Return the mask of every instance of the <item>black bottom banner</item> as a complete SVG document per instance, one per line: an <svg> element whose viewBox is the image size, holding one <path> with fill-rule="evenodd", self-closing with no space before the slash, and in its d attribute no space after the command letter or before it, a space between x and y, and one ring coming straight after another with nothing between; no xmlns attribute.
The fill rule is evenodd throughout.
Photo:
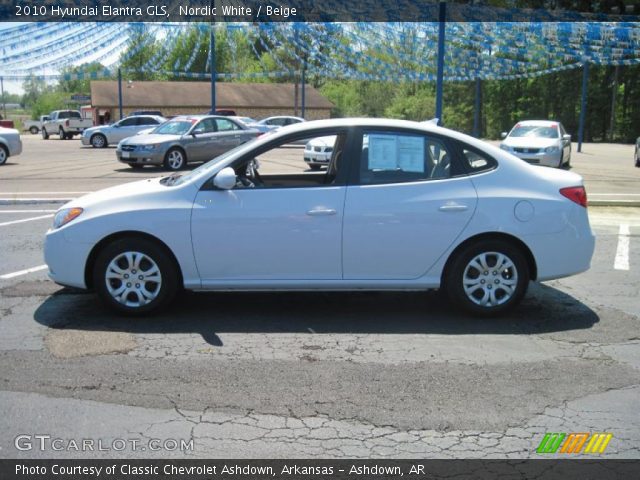
<svg viewBox="0 0 640 480"><path fill-rule="evenodd" d="M313 480L328 479L343 480L372 479L413 480L448 479L558 479L569 480L636 479L640 478L640 461L636 460L423 460L193 460L0 460L0 480L20 480L87 480L91 479L110 480L154 479L163 480L228 480L232 479L271 480Z"/></svg>

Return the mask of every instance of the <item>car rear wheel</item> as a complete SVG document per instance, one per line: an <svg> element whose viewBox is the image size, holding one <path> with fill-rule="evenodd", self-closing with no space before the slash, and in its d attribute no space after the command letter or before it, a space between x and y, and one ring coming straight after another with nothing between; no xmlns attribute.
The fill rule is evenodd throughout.
<svg viewBox="0 0 640 480"><path fill-rule="evenodd" d="M94 285L98 294L104 303L115 310L128 315L142 315L159 309L169 304L177 292L178 286L178 275L177 268L166 251L154 242L140 238L125 238L112 243L100 252L96 260L94 271Z"/></svg>
<svg viewBox="0 0 640 480"><path fill-rule="evenodd" d="M9 156L7 149L2 145L0 145L0 165L1 165L5 164Z"/></svg>
<svg viewBox="0 0 640 480"><path fill-rule="evenodd" d="M93 148L105 148L107 145L107 141L105 136L101 134L95 134L91 137L90 142Z"/></svg>
<svg viewBox="0 0 640 480"><path fill-rule="evenodd" d="M33 126L29 128L30 133L34 135L38 133L39 131L38 127L34 126Z"/></svg>
<svg viewBox="0 0 640 480"><path fill-rule="evenodd" d="M519 249L510 243L502 240L485 240L469 245L457 254L447 271L445 282L445 288L451 301L465 311L474 315L488 317L503 314L517 305L521 300L526 292L530 277L529 270L525 257Z"/></svg>
<svg viewBox="0 0 640 480"><path fill-rule="evenodd" d="M166 153L164 161L164 168L168 170L176 171L182 169L186 163L186 158L184 153L181 149L177 148L172 148Z"/></svg>
<svg viewBox="0 0 640 480"><path fill-rule="evenodd" d="M66 140L66 135L63 129L61 128L60 128L58 133L60 141L61 140Z"/></svg>

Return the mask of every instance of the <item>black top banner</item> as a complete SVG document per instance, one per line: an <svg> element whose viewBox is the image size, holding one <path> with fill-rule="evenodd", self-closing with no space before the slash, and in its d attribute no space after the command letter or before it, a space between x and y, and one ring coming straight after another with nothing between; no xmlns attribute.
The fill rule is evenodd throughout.
<svg viewBox="0 0 640 480"><path fill-rule="evenodd" d="M583 2L589 7L581 10L571 8L572 3L567 1L568 8L562 9L563 1L552 2L559 8L549 9L542 8L546 1L477 1L449 0L445 3L434 0L197 0L106 0L98 1L68 0L20 0L13 2L3 2L0 6L0 22L57 22L61 21L86 22L434 22L439 20L441 12L441 3L445 4L446 20L453 22L507 22L618 21L633 22L640 21L640 4L626 3L622 0L614 2Z"/></svg>

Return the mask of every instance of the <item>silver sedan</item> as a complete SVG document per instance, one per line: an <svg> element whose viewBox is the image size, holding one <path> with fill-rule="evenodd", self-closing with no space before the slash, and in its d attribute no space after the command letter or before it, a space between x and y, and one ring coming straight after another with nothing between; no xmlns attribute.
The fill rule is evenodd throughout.
<svg viewBox="0 0 640 480"><path fill-rule="evenodd" d="M167 121L164 117L153 115L147 115L143 116L133 116L127 117L113 124L93 127L84 130L81 139L83 145L90 145L96 148L102 148L106 147L110 144L116 144L124 139L137 134L142 130L148 129L159 125Z"/></svg>
<svg viewBox="0 0 640 480"><path fill-rule="evenodd" d="M133 168L141 168L147 165L161 165L168 170L180 170L189 162L198 162L207 161L259 136L261 132L226 117L220 116L197 115L177 117L165 123L154 130L150 134L138 135L125 139L118 144L116 155L119 161L127 164Z"/></svg>

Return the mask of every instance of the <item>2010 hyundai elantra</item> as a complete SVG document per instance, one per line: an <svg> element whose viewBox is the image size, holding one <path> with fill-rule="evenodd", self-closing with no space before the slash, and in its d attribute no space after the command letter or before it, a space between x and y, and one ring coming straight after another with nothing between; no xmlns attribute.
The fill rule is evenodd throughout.
<svg viewBox="0 0 640 480"><path fill-rule="evenodd" d="M130 183L99 191L73 200L58 211L51 229L46 233L45 256L51 278L59 284L95 290L105 303L123 313L142 314L166 307L180 288L192 290L421 290L444 288L455 304L474 314L489 316L503 313L521 301L531 280L541 281L572 275L589 269L595 241L589 224L582 178L575 173L537 168L475 138L426 123L377 119L344 119L301 123L246 143L188 173ZM298 151L290 152L292 142L335 135L336 139L327 171L308 171ZM274 174L259 173L258 165L279 164L287 155L299 162L304 169Z"/></svg>

